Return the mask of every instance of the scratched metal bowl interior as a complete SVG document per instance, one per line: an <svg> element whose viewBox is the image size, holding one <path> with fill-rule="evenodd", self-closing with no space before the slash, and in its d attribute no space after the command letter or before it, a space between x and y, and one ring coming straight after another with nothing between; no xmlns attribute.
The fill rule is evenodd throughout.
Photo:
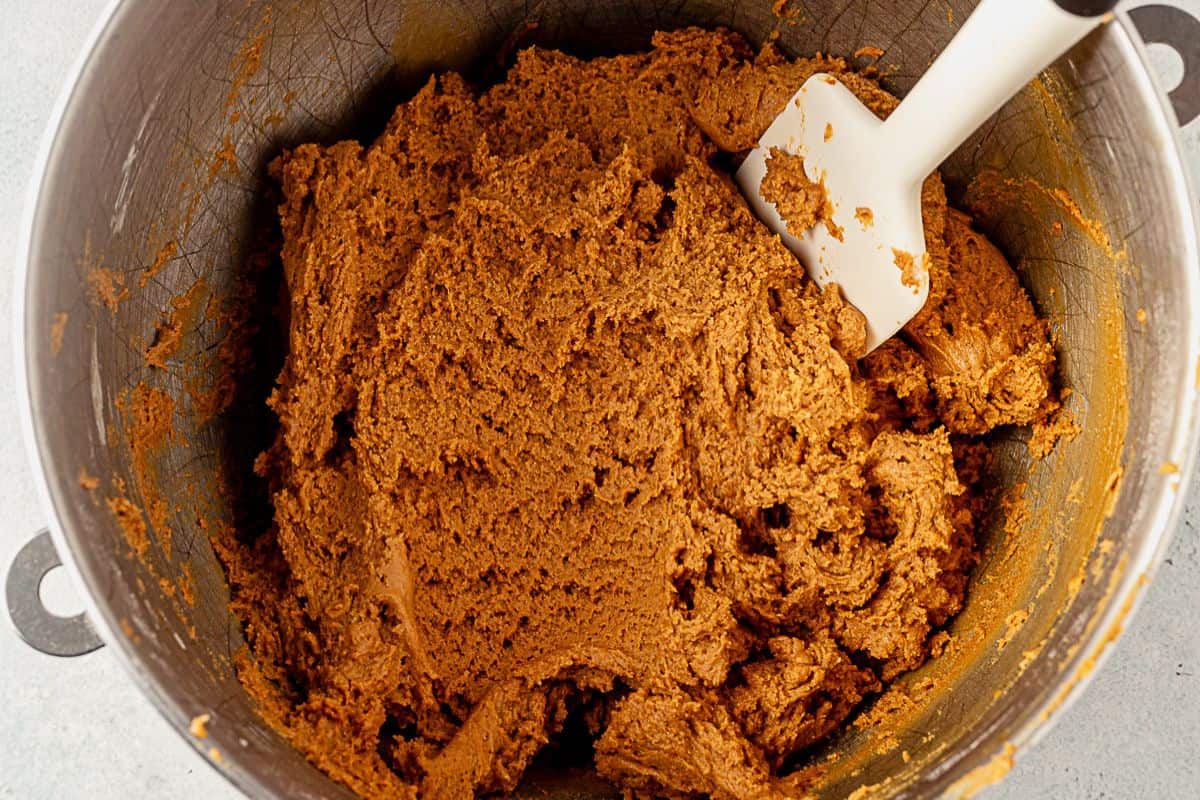
<svg viewBox="0 0 1200 800"><path fill-rule="evenodd" d="M253 797L349 797L259 720L236 678L233 655L242 642L238 623L227 610L228 585L208 539L217 525L259 525L268 509L238 480L271 429L261 404L280 361L270 313L279 285L278 269L252 259L271 211L265 165L285 147L303 142L373 137L393 107L434 71L450 68L485 77L507 43L550 45L586 56L646 47L652 30L692 25L732 27L758 43L773 35L785 53L848 53L877 46L884 85L900 93L909 87L970 11L971 2L806 0L773 14L771 0L406 2L402 0L170 3L128 0L118 8L79 78L52 150L34 221L26 298L26 356L35 436L56 515L60 548L87 585L92 617L145 692L185 737L191 717L210 713L207 738L193 744ZM1167 535L1179 479L1169 464L1186 462L1195 376L1187 363L1194 353L1192 217L1168 120L1132 36L1120 20L1092 36L1013 101L949 161L944 172L953 199L979 210L979 223L1007 253L1054 330L1069 406L1082 432L1039 463L1028 460L1019 430L998 435L993 484L1019 500L1013 514L996 513L984 532L985 552L946 654L900 682L918 700L879 728L850 727L813 756L832 759L816 794L839 798L867 784L899 797L925 797L990 776L1012 750L1031 742L1095 662ZM164 389L175 400L174 437L137 464L121 399L137 383ZM204 311L235 292L263 295L261 336L243 353L239 385L219 385L227 319ZM137 558L105 500L121 492L143 508L153 495L167 500L165 525L155 526L145 558ZM527 796L602 797L616 793L587 775L551 767L529 778L519 791ZM144 356L161 321L194 289L180 345L159 370ZM96 301L97 277L107 269L127 295L113 310ZM210 419L201 408L214 389L237 396L230 411ZM101 479L94 493L79 485L82 471ZM162 270L143 284L139 277L158 259Z"/></svg>

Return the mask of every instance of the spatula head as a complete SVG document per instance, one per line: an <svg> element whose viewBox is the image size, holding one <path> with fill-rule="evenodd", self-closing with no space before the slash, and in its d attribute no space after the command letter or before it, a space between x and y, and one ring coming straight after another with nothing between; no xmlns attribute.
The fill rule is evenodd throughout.
<svg viewBox="0 0 1200 800"><path fill-rule="evenodd" d="M754 211L801 260L811 277L821 285L838 284L845 298L867 317L867 353L898 332L924 306L930 288L921 207L921 179L911 176L905 158L905 142L886 141L883 123L842 84L829 74L812 75L768 128L735 176ZM822 224L798 237L792 234L775 206L760 194L773 148L802 157L808 179L824 185L833 225Z"/></svg>

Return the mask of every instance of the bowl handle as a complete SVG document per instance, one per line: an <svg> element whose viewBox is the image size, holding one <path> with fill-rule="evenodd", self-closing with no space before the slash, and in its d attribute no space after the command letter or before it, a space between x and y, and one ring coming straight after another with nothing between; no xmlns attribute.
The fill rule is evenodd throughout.
<svg viewBox="0 0 1200 800"><path fill-rule="evenodd" d="M92 652L104 644L91 625L84 613L69 617L58 616L48 611L42 603L39 591L43 578L62 563L56 551L48 530L43 529L19 551L8 571L6 582L6 600L10 617L20 637L33 648L46 654L64 657L80 656Z"/></svg>
<svg viewBox="0 0 1200 800"><path fill-rule="evenodd" d="M1177 6L1162 4L1148 4L1130 9L1127 14L1146 44L1165 44L1177 52L1183 63L1183 78L1169 95L1181 128L1200 117L1200 19Z"/></svg>

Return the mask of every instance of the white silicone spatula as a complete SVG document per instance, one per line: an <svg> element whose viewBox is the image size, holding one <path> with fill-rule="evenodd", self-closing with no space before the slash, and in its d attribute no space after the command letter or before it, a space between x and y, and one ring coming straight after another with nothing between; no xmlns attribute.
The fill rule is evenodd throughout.
<svg viewBox="0 0 1200 800"><path fill-rule="evenodd" d="M834 77L820 73L808 79L762 136L737 173L737 180L755 212L792 249L818 284L838 283L846 299L866 316L868 353L901 329L923 307L929 288L920 196L924 179L983 123L1032 78L1107 18L1116 0L982 0L952 41L886 121L881 121ZM803 157L808 179L823 183L833 210L833 226L821 225L802 237L791 236L775 206L761 196L760 189L772 148ZM916 269L900 269L911 258Z"/></svg>

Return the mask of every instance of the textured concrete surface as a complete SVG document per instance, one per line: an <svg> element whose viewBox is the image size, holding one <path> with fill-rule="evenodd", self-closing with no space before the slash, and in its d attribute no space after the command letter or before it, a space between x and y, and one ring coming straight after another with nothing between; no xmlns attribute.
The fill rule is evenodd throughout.
<svg viewBox="0 0 1200 800"><path fill-rule="evenodd" d="M1086 693L1064 715L1038 746L1021 756L1006 782L984 794L991 800L1137 798L1187 798L1200 796L1200 545L1200 484L1190 487L1185 520L1137 616ZM0 797L29 799L89 797L93 800L180 797L234 798L239 796L183 743L140 695L105 649L79 659L57 659L39 654L21 644L4 614L0 626ZM12 263L28 179L39 140L58 91L105 0L0 0L0 233L0 309L11 307ZM18 549L45 521L36 501L20 440L12 379L10 324L0 324L0 505L6 524L0 531L0 568L6 569ZM55 610L70 613L74 601L64 581L47 581ZM1178 59L1161 48L1154 55L1169 84L1178 80ZM1193 165L1200 180L1200 121L1185 131ZM1175 1L1200 13L1200 0Z"/></svg>

